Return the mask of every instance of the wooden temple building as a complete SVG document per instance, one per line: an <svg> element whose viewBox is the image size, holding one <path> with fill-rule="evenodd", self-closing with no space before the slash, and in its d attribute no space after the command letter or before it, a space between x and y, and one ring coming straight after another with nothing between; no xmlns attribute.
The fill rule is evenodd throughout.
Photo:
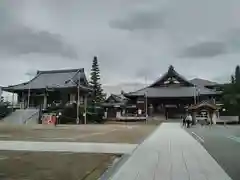
<svg viewBox="0 0 240 180"><path fill-rule="evenodd" d="M206 120L211 124L216 124L219 117L219 111L218 113L219 108L214 102L210 100L211 101L203 101L196 104L191 105L187 110L192 116L193 120L193 124L196 124L197 120L197 115L201 114L205 114L206 116Z"/></svg>
<svg viewBox="0 0 240 180"><path fill-rule="evenodd" d="M105 118L112 119L114 119L120 116L125 114L126 112L128 99L122 94L117 95L115 94L111 94L105 101L102 105L105 111Z"/></svg>
<svg viewBox="0 0 240 180"><path fill-rule="evenodd" d="M154 82L150 85L142 89L135 91L136 92L125 93L124 96L128 98L128 104L135 104L137 109L141 109L143 113L147 113L149 115L165 115L166 118L178 118L182 115L186 113L186 109L192 105L200 102L206 100L214 100L219 97L219 93L213 88L209 88L202 85L198 85L188 80L176 71L173 66L170 66L167 72Z"/></svg>
<svg viewBox="0 0 240 180"><path fill-rule="evenodd" d="M88 84L85 73L83 68L78 69L53 70L43 71L38 71L35 77L29 81L23 83L1 88L5 91L17 94L18 103L20 104L20 108L37 107L41 106L45 108L50 104L54 102L62 103L73 102L73 101L77 102L77 96L79 91L80 104L84 104L84 98L87 97L91 90ZM78 89L78 83L80 84Z"/></svg>

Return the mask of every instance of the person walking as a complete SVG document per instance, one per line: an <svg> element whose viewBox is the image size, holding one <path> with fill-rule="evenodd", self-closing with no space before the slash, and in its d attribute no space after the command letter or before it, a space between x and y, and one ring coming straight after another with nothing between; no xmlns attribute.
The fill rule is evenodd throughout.
<svg viewBox="0 0 240 180"><path fill-rule="evenodd" d="M182 122L182 126L185 127L186 125L186 117L185 116L181 116Z"/></svg>
<svg viewBox="0 0 240 180"><path fill-rule="evenodd" d="M192 117L189 113L186 118L187 126L187 128L190 128L190 124L192 123Z"/></svg>

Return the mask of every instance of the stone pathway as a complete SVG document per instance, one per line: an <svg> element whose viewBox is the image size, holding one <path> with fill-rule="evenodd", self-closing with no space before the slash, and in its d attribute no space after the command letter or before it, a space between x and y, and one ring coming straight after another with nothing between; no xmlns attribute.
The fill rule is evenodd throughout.
<svg viewBox="0 0 240 180"><path fill-rule="evenodd" d="M184 180L232 180L210 155L196 140L183 129L182 129L178 123L163 123L158 129L137 148L129 158L109 179L114 180Z"/></svg>
<svg viewBox="0 0 240 180"><path fill-rule="evenodd" d="M89 143L69 142L41 142L21 141L0 141L0 150L17 150L22 151L54 151L62 152L91 153L103 153L124 154L128 154L132 152L137 146L137 144L132 144L112 143Z"/></svg>

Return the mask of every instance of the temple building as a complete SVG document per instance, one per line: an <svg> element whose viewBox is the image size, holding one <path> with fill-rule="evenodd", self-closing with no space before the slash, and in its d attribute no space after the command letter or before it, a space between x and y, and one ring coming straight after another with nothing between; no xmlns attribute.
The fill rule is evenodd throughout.
<svg viewBox="0 0 240 180"><path fill-rule="evenodd" d="M162 76L150 85L142 89L132 92L123 94L129 99L128 103L132 104L136 104L137 109L141 109L145 113L149 115L164 115L168 118L178 118L185 113L187 108L191 106L192 104L196 104L204 100L209 100L217 98L220 95L214 89L206 88L208 87L198 85L188 80L177 72L175 70L173 66L170 66L167 72Z"/></svg>
<svg viewBox="0 0 240 180"><path fill-rule="evenodd" d="M53 70L43 71L38 71L34 78L27 82L2 88L4 92L5 91L17 94L18 103L20 104L20 108L37 107L41 106L45 108L50 104L54 102L63 103L77 101L77 96L79 93L80 104L83 104L85 96L86 98L91 91L89 87L88 82L85 75L84 68L78 69Z"/></svg>
<svg viewBox="0 0 240 180"><path fill-rule="evenodd" d="M115 94L111 94L105 101L102 105L105 111L105 118L111 119L115 119L116 118L120 115L124 114L126 107L127 102L127 98L125 97L121 94L117 95Z"/></svg>

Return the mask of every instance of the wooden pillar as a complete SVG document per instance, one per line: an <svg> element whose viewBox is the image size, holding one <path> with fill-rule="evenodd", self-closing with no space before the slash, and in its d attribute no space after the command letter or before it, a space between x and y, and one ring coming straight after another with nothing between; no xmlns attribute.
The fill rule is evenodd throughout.
<svg viewBox="0 0 240 180"><path fill-rule="evenodd" d="M43 102L43 109L46 109L47 107L47 94L45 92L43 99L44 97Z"/></svg>
<svg viewBox="0 0 240 180"><path fill-rule="evenodd" d="M152 116L153 112L153 106L154 105L150 104L149 111L149 116Z"/></svg>
<svg viewBox="0 0 240 180"><path fill-rule="evenodd" d="M218 118L217 114L217 110L214 110L212 113L212 120L213 124L216 124Z"/></svg>
<svg viewBox="0 0 240 180"><path fill-rule="evenodd" d="M27 99L28 97L25 93L23 96L23 103L24 109L27 108L27 104L28 100Z"/></svg>
<svg viewBox="0 0 240 180"><path fill-rule="evenodd" d="M72 93L71 95L70 93L70 102L76 102L76 94Z"/></svg>
<svg viewBox="0 0 240 180"><path fill-rule="evenodd" d="M196 123L196 116L197 112L193 110L192 113L192 117L193 125L197 124Z"/></svg>
<svg viewBox="0 0 240 180"><path fill-rule="evenodd" d="M21 95L21 97L19 93L18 97L19 96L18 100L19 98L20 109L24 109L25 107L24 98L24 94L22 91Z"/></svg>
<svg viewBox="0 0 240 180"><path fill-rule="evenodd" d="M209 119L211 126L213 123L213 110L209 110Z"/></svg>

